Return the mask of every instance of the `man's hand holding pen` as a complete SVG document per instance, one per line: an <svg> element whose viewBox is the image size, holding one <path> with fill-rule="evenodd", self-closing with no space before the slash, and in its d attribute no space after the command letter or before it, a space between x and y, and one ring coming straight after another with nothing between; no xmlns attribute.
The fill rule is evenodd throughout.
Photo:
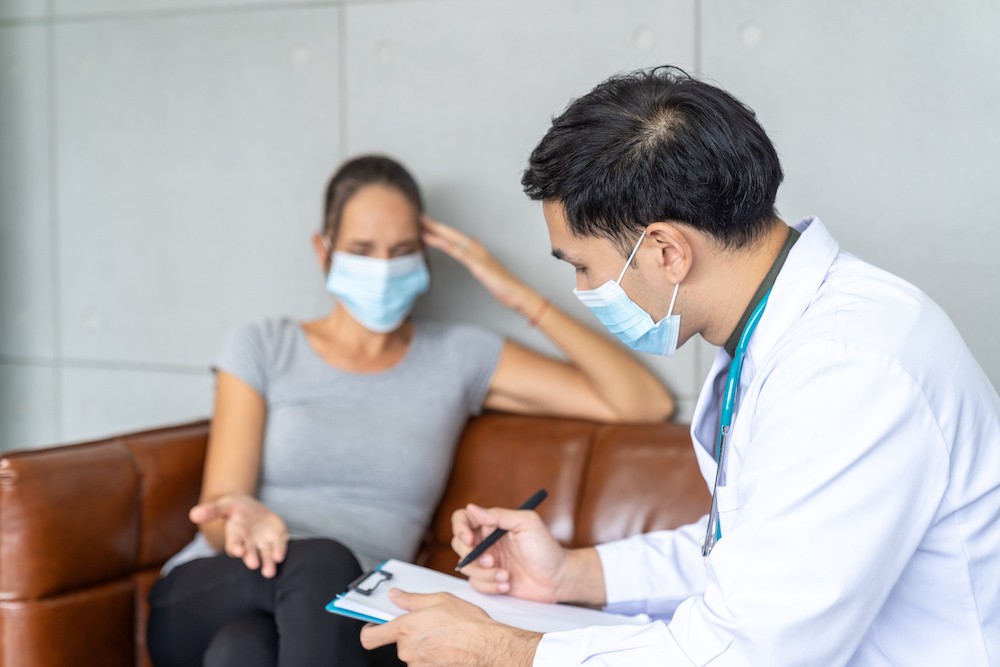
<svg viewBox="0 0 1000 667"><path fill-rule="evenodd" d="M476 606L445 593L422 595L391 589L390 596L392 603L409 612L383 625L366 624L361 634L362 645L368 650L396 642L398 656L411 667L428 667L448 664L530 666L541 635L497 623ZM532 510L485 509L471 504L452 515L453 538L452 547L463 559L497 529L506 531L475 561L461 568L475 589L488 593L508 593L524 598L550 602L555 601L555 581L551 575L558 572L564 550L551 536L538 515Z"/></svg>
<svg viewBox="0 0 1000 667"><path fill-rule="evenodd" d="M512 510L499 508L485 509L470 503L466 508L458 510L452 516L453 539L451 544L454 551L464 559L472 550L474 546L495 530L500 529L507 531L506 535L471 563L461 569L475 589L489 594L509 594L517 597L544 602L557 602L565 551L553 538L536 512L529 510Z"/></svg>
<svg viewBox="0 0 1000 667"><path fill-rule="evenodd" d="M543 602L577 602L586 605L603 605L605 598L604 583L599 556L594 548L566 549L555 540L538 514L530 509L484 508L470 504L452 515L452 547L460 558L460 571L469 577L471 586L482 593L503 594ZM399 657L412 667L450 664L524 666L531 665L541 635L497 623L477 607L447 594L417 595L393 589L390 593L393 603L410 612L382 625L366 625L361 634L362 645L369 649L396 642ZM534 507L546 496L543 490L521 505ZM465 560L471 553L474 559L466 565Z"/></svg>

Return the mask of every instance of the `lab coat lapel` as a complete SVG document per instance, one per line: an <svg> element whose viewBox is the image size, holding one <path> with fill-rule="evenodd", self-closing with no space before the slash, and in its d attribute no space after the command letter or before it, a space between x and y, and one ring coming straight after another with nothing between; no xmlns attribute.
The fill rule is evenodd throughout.
<svg viewBox="0 0 1000 667"><path fill-rule="evenodd" d="M812 217L798 222L794 227L803 233L791 250L774 284L763 315L750 341L747 354L755 368L759 368L781 338L802 315L815 297L840 250L839 246L818 218Z"/></svg>
<svg viewBox="0 0 1000 667"><path fill-rule="evenodd" d="M746 403L747 396L755 396L760 392L758 372L767 365L779 347L782 339L813 301L839 251L839 247L818 219L810 218L795 225L803 234L792 248L772 288L767 305L759 323L750 340L743 364L727 458L727 484L738 484L746 449L750 442L756 399Z"/></svg>
<svg viewBox="0 0 1000 667"><path fill-rule="evenodd" d="M794 226L803 234L792 248L776 280L763 315L750 341L744 364L739 397L743 397L757 370L784 334L806 309L825 279L828 271L839 251L839 246L818 218L813 217L801 221ZM724 349L720 348L701 390L692 420L691 435L700 470L710 489L714 485L717 465L713 455L720 408L719 376L726 373L731 359ZM734 427L734 441L740 418L740 412L737 406Z"/></svg>

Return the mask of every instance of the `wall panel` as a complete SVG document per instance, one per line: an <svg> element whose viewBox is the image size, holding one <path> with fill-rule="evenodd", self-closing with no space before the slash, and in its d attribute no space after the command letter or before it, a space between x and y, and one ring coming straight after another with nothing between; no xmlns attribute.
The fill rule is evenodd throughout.
<svg viewBox="0 0 1000 667"><path fill-rule="evenodd" d="M68 23L57 25L58 165L61 283L65 352L70 358L165 364L207 364L233 325L268 314L310 315L327 305L308 237L320 220L320 191L330 167L338 161L337 10L327 8Z"/></svg>
<svg viewBox="0 0 1000 667"><path fill-rule="evenodd" d="M79 367L67 366L60 371L63 400L64 439L74 441L94 438L167 424L205 418L211 414L214 381L208 369L200 373L195 371L183 372Z"/></svg>
<svg viewBox="0 0 1000 667"><path fill-rule="evenodd" d="M1000 386L1000 350L994 342L1000 325L1000 265L995 248L1000 247L1000 144L1000 40L1000 4L981 0L940 3L832 1L802 3L791 0L752 2L727 0L704 3L704 72L753 106L779 148L787 178L779 194L779 209L788 221L817 213L844 248L917 284L948 312L996 386Z"/></svg>
<svg viewBox="0 0 1000 667"><path fill-rule="evenodd" d="M56 382L56 371L53 366L0 363L0 450L41 446L55 443L62 437L59 427Z"/></svg>
<svg viewBox="0 0 1000 667"><path fill-rule="evenodd" d="M54 291L50 172L50 131L48 77L48 30L43 24L0 27L0 113L0 357L31 357L51 360L55 353L54 310Z"/></svg>
<svg viewBox="0 0 1000 667"><path fill-rule="evenodd" d="M688 0L611 2L562 0L541 3L530 0L484 3L459 0L421 0L401 3L348 5L347 14L346 152L385 151L404 160L426 189L430 214L459 227L486 243L514 272L527 277L553 301L594 326L601 326L573 297L574 276L571 266L554 261L539 204L530 203L521 191L520 177L529 154L555 116L571 100L615 72L670 62L691 67L694 62L694 3ZM423 315L481 322L542 349L553 349L521 320L498 305L454 263L437 253L432 259L436 286L420 308ZM691 394L696 356L687 349L670 361L645 357L680 393Z"/></svg>
<svg viewBox="0 0 1000 667"><path fill-rule="evenodd" d="M13 21L36 20L45 18L48 14L48 0L3 0L0 4L0 21Z"/></svg>

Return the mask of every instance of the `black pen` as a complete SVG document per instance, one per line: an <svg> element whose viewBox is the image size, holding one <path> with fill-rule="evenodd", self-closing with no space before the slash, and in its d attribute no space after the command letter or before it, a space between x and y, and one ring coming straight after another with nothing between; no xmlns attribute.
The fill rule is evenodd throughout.
<svg viewBox="0 0 1000 667"><path fill-rule="evenodd" d="M498 528L491 533L487 537L459 562L455 569L457 571L466 566L482 555L485 551L504 535L508 531L503 529ZM540 489L521 505L519 506L518 510L530 510L536 508L547 496L547 491L544 489Z"/></svg>

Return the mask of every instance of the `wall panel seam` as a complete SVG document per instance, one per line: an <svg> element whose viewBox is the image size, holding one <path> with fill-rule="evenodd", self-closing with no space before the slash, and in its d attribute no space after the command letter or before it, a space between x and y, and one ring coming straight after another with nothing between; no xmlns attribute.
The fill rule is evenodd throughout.
<svg viewBox="0 0 1000 667"><path fill-rule="evenodd" d="M58 181L58 131L56 69L57 65L56 32L54 23L49 20L46 29L46 66L48 149L49 215L52 293L51 312L53 330L51 355L53 359L53 402L55 439L60 442L64 436L63 394L61 364L63 351L61 309L62 297L60 279L60 239ZM53 13L54 0L49 0L48 5L50 20Z"/></svg>

